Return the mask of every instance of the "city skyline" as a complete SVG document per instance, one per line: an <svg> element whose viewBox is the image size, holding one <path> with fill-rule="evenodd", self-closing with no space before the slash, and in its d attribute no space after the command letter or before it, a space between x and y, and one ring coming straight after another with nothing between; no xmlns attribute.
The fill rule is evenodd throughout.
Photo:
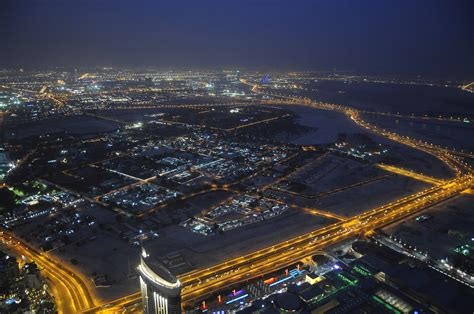
<svg viewBox="0 0 474 314"><path fill-rule="evenodd" d="M474 307L474 86L472 1L458 0L317 1L249 0L236 1L0 0L0 233L0 313L87 314L260 314L284 313L469 314Z"/></svg>
<svg viewBox="0 0 474 314"><path fill-rule="evenodd" d="M0 66L28 68L98 66L157 66L161 68L256 68L268 71L288 70L335 70L365 73L413 76L421 75L438 78L472 79L474 68L470 59L473 53L472 36L472 1L435 1L428 4L423 1L380 2L366 1L357 2L347 1L246 1L236 2L206 1L197 3L193 1L163 2L141 1L132 3L128 1L28 1L4 1L1 5L1 39L7 49L2 49Z"/></svg>

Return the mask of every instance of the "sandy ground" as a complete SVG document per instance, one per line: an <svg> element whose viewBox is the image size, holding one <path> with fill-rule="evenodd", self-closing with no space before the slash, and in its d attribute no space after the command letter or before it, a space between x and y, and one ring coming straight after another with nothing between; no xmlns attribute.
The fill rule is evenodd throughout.
<svg viewBox="0 0 474 314"><path fill-rule="evenodd" d="M474 195L462 195L430 208L421 213L426 213L432 216L432 218L423 222L416 221L413 217L405 220L399 224L385 228L384 231L389 234L393 234L407 243L414 245L437 259L445 258L451 253L453 249L459 245L471 242L474 232L474 214L472 204L474 204Z"/></svg>

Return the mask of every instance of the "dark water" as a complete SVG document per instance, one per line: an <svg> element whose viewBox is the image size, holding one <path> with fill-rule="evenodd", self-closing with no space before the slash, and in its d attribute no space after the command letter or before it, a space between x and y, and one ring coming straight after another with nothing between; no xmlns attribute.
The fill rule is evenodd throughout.
<svg viewBox="0 0 474 314"><path fill-rule="evenodd" d="M474 93L469 93L458 88L450 87L415 85L388 84L364 82L319 81L307 84L306 91L297 92L316 100L346 105L364 110L407 114L469 118L472 122L474 119ZM410 136L454 149L469 151L474 151L474 122L469 123L457 122L448 122L436 120L418 120L368 115L364 115L364 119L397 133ZM338 130L326 131L339 128L343 119L337 123L332 119L315 120L311 112L303 112L301 123L318 128L318 131L298 140L302 142L327 142L335 138ZM344 131L351 133L355 131L346 127Z"/></svg>
<svg viewBox="0 0 474 314"><path fill-rule="evenodd" d="M448 115L467 117L474 117L474 93L465 92L458 88L431 86L390 84L359 82L323 81L309 83L306 87L307 91L302 92L307 96L313 99L346 105L365 110L392 112L399 112L403 114L409 114Z"/></svg>
<svg viewBox="0 0 474 314"><path fill-rule="evenodd" d="M463 150L469 152L474 152L474 123L450 122L431 120L401 119L390 117L366 115L363 118L372 123L391 131L426 141L452 149Z"/></svg>

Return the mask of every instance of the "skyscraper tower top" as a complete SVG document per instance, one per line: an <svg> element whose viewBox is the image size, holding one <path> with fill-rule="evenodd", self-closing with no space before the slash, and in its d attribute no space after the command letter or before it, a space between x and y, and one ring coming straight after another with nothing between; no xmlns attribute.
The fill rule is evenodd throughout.
<svg viewBox="0 0 474 314"><path fill-rule="evenodd" d="M158 260L149 256L143 247L141 257L141 261L138 267L143 305L144 313L150 313L175 314L181 312L181 289L182 287L180 281Z"/></svg>

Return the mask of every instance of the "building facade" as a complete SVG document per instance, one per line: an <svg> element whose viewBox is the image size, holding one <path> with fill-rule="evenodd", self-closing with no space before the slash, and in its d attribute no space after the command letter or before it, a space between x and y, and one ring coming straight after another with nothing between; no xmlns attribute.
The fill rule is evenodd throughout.
<svg viewBox="0 0 474 314"><path fill-rule="evenodd" d="M138 267L143 309L145 314L176 314L181 313L181 284L177 278L159 261L150 257L146 252L144 248L142 251L140 264Z"/></svg>

